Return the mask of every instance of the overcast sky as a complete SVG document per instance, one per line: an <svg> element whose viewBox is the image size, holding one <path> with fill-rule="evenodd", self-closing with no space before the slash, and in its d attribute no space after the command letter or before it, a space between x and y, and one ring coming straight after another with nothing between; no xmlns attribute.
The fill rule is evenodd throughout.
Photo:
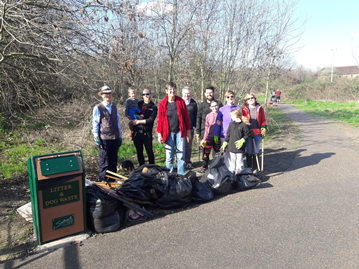
<svg viewBox="0 0 359 269"><path fill-rule="evenodd" d="M319 68L331 66L333 61L333 49L337 49L334 52L334 66L347 66L359 64L353 57L352 49L353 47L359 57L359 52L358 48L359 42L359 0L346 0L342 1L334 0L300 0L297 6L296 14L304 18L308 16L308 21L306 25L304 33L297 46L304 46L301 50L294 54L297 64L300 64L315 71Z"/></svg>

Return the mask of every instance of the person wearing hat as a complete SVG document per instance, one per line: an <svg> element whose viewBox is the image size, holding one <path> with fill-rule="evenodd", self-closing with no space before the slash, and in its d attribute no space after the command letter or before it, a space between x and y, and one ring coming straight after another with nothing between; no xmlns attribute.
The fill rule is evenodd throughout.
<svg viewBox="0 0 359 269"><path fill-rule="evenodd" d="M117 171L118 150L122 143L122 136L119 113L117 107L112 104L112 95L114 91L107 86L103 86L98 94L103 98L102 102L94 107L93 112L92 131L96 145L99 151L99 169L100 181L106 181L106 171L108 170L113 172Z"/></svg>

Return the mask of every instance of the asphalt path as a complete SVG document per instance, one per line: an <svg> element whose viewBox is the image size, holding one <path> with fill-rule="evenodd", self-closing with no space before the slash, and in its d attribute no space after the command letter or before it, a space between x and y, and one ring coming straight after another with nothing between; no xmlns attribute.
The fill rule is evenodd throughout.
<svg viewBox="0 0 359 269"><path fill-rule="evenodd" d="M27 258L5 262L2 268L234 268L359 268L359 216L358 212L359 190L359 156L357 147L339 130L289 105L281 104L278 106L301 128L301 139L294 162L287 172L271 178L260 187L249 191L236 193L203 205L130 227L117 232L86 240L81 247L75 245L49 252L32 255Z"/></svg>

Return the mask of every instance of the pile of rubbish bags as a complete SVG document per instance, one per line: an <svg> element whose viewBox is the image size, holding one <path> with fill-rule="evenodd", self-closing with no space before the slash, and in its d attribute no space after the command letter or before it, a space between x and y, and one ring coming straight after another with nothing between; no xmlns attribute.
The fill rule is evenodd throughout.
<svg viewBox="0 0 359 269"><path fill-rule="evenodd" d="M187 207L191 202L202 203L207 202L214 199L215 195L225 195L235 191L245 191L258 185L262 182L257 177L253 176L251 169L247 168L237 175L233 175L227 168L220 154L217 153L206 173L200 178L197 177L195 172L190 171L184 176L173 173L169 173L169 169L155 165L144 165L131 172L128 179L116 189L116 193L122 197L128 198L141 204L145 202L154 204L162 209L173 209ZM118 230L122 225L127 214L127 221L133 216L138 219L142 219L141 214L131 209L127 209L127 213L123 204L119 201L104 194L94 185L86 187L87 212L89 228L97 232L109 232Z"/></svg>

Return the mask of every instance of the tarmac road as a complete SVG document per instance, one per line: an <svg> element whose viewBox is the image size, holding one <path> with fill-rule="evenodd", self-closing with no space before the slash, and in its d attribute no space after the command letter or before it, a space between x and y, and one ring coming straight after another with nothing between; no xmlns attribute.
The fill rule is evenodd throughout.
<svg viewBox="0 0 359 269"><path fill-rule="evenodd" d="M267 181L259 188L226 196L213 202L127 228L118 232L86 240L81 248L74 245L51 252L33 255L21 260L9 261L1 266L7 268L235 268L359 268L359 215L358 211L359 191L359 153L354 144L337 129L289 105L281 103L279 107L302 129L301 140L296 158L288 171Z"/></svg>

